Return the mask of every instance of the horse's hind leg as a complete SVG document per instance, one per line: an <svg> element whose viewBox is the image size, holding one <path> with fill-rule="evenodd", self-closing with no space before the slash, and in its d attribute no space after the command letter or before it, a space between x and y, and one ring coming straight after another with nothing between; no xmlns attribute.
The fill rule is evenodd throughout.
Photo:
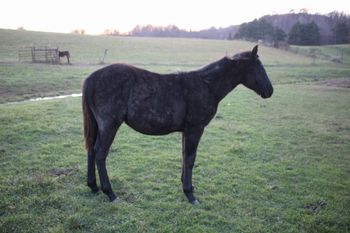
<svg viewBox="0 0 350 233"><path fill-rule="evenodd" d="M88 159L87 164L88 162L87 171L87 186L91 188L92 192L98 192L99 189L98 188L96 183L95 166L95 152L93 148L90 148L88 152Z"/></svg>
<svg viewBox="0 0 350 233"><path fill-rule="evenodd" d="M117 197L112 190L106 168L106 159L111 145L115 136L116 132L120 125L120 124L116 125L109 125L108 127L100 128L97 136L97 140L95 146L96 156L96 160L97 168L99 173L101 188L104 193L108 196L110 201L113 201L117 199Z"/></svg>

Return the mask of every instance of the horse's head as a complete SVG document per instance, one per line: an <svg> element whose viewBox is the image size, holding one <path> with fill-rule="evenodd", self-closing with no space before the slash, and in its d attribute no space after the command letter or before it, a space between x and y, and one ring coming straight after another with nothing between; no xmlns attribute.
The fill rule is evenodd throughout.
<svg viewBox="0 0 350 233"><path fill-rule="evenodd" d="M240 83L252 90L253 90L263 98L267 98L271 97L273 93L273 89L272 85L260 60L257 54L258 50L258 46L256 45L251 52L245 52L237 54L232 59L237 62L240 74Z"/></svg>

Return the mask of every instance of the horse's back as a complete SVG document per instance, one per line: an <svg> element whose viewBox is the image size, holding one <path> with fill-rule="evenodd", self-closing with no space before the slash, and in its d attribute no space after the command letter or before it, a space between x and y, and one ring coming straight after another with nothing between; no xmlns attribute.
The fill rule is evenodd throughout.
<svg viewBox="0 0 350 233"><path fill-rule="evenodd" d="M102 92L107 97L113 97L117 94L121 94L129 96L132 92L134 93L143 94L142 90L145 89L144 91L149 91L154 89L158 86L167 86L163 88L169 88L174 84L168 78L164 77L167 75L162 75L138 68L127 64L117 63L102 68L94 72L88 77L85 80L83 86L83 95L86 88L92 91L102 97Z"/></svg>

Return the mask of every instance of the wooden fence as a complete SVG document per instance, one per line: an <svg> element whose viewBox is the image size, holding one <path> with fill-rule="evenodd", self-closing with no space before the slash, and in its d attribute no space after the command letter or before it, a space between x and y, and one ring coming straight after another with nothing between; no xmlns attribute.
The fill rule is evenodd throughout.
<svg viewBox="0 0 350 233"><path fill-rule="evenodd" d="M20 62L24 62L43 63L59 64L59 59L58 48L38 47L25 47L18 50L18 57Z"/></svg>

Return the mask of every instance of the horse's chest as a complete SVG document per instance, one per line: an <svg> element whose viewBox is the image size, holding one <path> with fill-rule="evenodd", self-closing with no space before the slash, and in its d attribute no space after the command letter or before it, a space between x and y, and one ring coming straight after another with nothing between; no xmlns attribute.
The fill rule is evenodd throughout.
<svg viewBox="0 0 350 233"><path fill-rule="evenodd" d="M186 121L191 124L194 125L202 125L206 126L211 121L215 114L217 110L217 103L213 97L209 95L202 95L200 96L192 97L190 101L188 101L188 108L186 117Z"/></svg>

